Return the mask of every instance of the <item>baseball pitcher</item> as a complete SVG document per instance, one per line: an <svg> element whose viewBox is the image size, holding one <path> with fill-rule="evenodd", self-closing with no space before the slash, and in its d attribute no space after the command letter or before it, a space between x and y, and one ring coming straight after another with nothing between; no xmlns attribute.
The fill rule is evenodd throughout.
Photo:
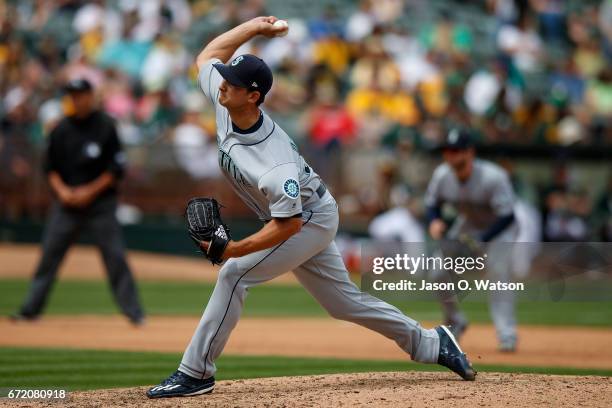
<svg viewBox="0 0 612 408"><path fill-rule="evenodd" d="M274 17L258 17L240 25L212 40L197 57L199 86L216 110L217 139L219 150L219 164L225 177L239 196L257 215L264 224L259 231L240 241L232 241L224 228L217 229L213 241L200 241L200 247L213 259L224 261L216 285L199 324L176 372L146 393L151 398L199 395L212 392L214 386L215 364L239 318L249 288L291 271L311 295L335 318L351 321L376 331L393 340L417 362L443 364L466 380L474 380L476 372L446 326L426 329L394 307L373 297L363 294L350 279L334 241L338 225L338 210L336 202L314 170L303 159L291 139L260 107L272 85L272 73L264 61L253 55L241 55L228 62L239 46L257 35L272 37L285 34L288 28ZM191 212L208 218L207 209L216 209L216 202L200 202Z"/></svg>

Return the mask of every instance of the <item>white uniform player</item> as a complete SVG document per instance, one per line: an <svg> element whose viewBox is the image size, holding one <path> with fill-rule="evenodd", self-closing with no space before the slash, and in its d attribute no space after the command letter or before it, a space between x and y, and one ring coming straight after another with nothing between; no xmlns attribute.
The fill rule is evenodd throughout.
<svg viewBox="0 0 612 408"><path fill-rule="evenodd" d="M466 379L474 380L475 372L447 329L443 326L428 330L393 306L363 293L350 279L334 241L338 225L338 209L335 201L313 169L308 166L289 137L259 106L272 83L272 74L264 61L252 55L240 55L224 66L239 46L257 34L273 36L277 29L274 17L259 17L243 24L213 40L198 57L199 85L216 109L217 139L219 147L219 163L223 173L239 196L265 224L260 231L240 241L230 241L224 253L225 262L219 272L218 280L201 320L176 372L147 393L150 398L193 395L211 392L214 386L215 364L240 316L248 289L291 270L309 293L335 318L351 321L376 331L393 340L417 362L443 364Z"/></svg>

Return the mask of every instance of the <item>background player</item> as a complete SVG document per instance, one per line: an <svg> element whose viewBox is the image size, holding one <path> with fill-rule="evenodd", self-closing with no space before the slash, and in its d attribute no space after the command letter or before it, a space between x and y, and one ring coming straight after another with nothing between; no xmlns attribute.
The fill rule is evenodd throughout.
<svg viewBox="0 0 612 408"><path fill-rule="evenodd" d="M299 154L295 145L283 130L259 108L272 84L272 73L264 61L252 55L241 55L224 65L242 44L259 34L269 37L282 33L287 28L275 26L276 17L257 17L217 37L206 46L197 59L201 89L215 107L220 167L238 195L265 223L261 230L240 241L230 241L223 256L228 259L220 270L216 286L177 371L159 385L150 389L147 394L151 398L195 395L211 392L214 387L215 361L220 354L239 318L248 288L292 270L300 282L333 317L351 321L376 331L392 339L417 362L443 364L467 380L475 379L475 372L446 327L442 326L428 330L391 305L362 293L350 279L334 241L338 225L338 210L336 202L318 176Z"/></svg>
<svg viewBox="0 0 612 408"><path fill-rule="evenodd" d="M471 135L465 130L453 129L448 134L443 147L444 163L437 167L429 183L425 197L429 224L429 233L433 239L457 239L463 234L485 243L515 242L517 231L514 214L515 197L510 180L505 170L491 162L476 158ZM496 328L500 351L515 351L517 339L513 291L491 291L489 298L490 313ZM487 245L487 272L491 278L508 282L511 274L511 258L512 252L507 245ZM467 320L460 310L455 296L445 297L442 303L445 320L452 328L458 338L467 326ZM445 203L453 206L457 213L455 220L450 227L443 219L442 207Z"/></svg>

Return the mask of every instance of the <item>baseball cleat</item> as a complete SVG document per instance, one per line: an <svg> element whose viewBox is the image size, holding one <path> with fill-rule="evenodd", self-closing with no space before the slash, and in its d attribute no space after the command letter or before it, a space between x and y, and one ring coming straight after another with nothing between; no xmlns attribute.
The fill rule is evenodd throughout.
<svg viewBox="0 0 612 408"><path fill-rule="evenodd" d="M128 317L129 321L133 327L142 327L146 325L146 318L143 316L140 316L136 317Z"/></svg>
<svg viewBox="0 0 612 408"><path fill-rule="evenodd" d="M442 325L435 328L439 336L440 342L440 349L438 359L438 364L446 367L460 376L467 381L474 381L477 373L472 366L465 353L464 354L450 330L446 326Z"/></svg>
<svg viewBox="0 0 612 408"><path fill-rule="evenodd" d="M185 396L193 396L211 393L214 389L215 383L214 377L203 379L194 378L177 370L169 377L156 386L151 388L147 392L147 396L150 398L161 398Z"/></svg>
<svg viewBox="0 0 612 408"><path fill-rule="evenodd" d="M12 314L8 318L13 322L33 322L39 319L40 315L34 315L26 314L19 312Z"/></svg>
<svg viewBox="0 0 612 408"><path fill-rule="evenodd" d="M516 352L517 342L515 338L508 338L500 341L498 348L500 352L508 353L512 353Z"/></svg>

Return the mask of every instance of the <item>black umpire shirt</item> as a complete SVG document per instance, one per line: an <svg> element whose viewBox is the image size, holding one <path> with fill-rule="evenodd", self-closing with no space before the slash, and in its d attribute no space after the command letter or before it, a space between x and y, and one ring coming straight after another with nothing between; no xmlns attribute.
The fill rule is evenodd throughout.
<svg viewBox="0 0 612 408"><path fill-rule="evenodd" d="M118 138L114 121L107 115L100 111L94 111L87 118L66 117L62 119L49 135L49 141L45 165L45 172L55 171L68 186L77 186L93 181L106 171L111 172L118 180L122 175L125 162L125 157ZM116 194L116 187L111 187L101 194L97 199Z"/></svg>

